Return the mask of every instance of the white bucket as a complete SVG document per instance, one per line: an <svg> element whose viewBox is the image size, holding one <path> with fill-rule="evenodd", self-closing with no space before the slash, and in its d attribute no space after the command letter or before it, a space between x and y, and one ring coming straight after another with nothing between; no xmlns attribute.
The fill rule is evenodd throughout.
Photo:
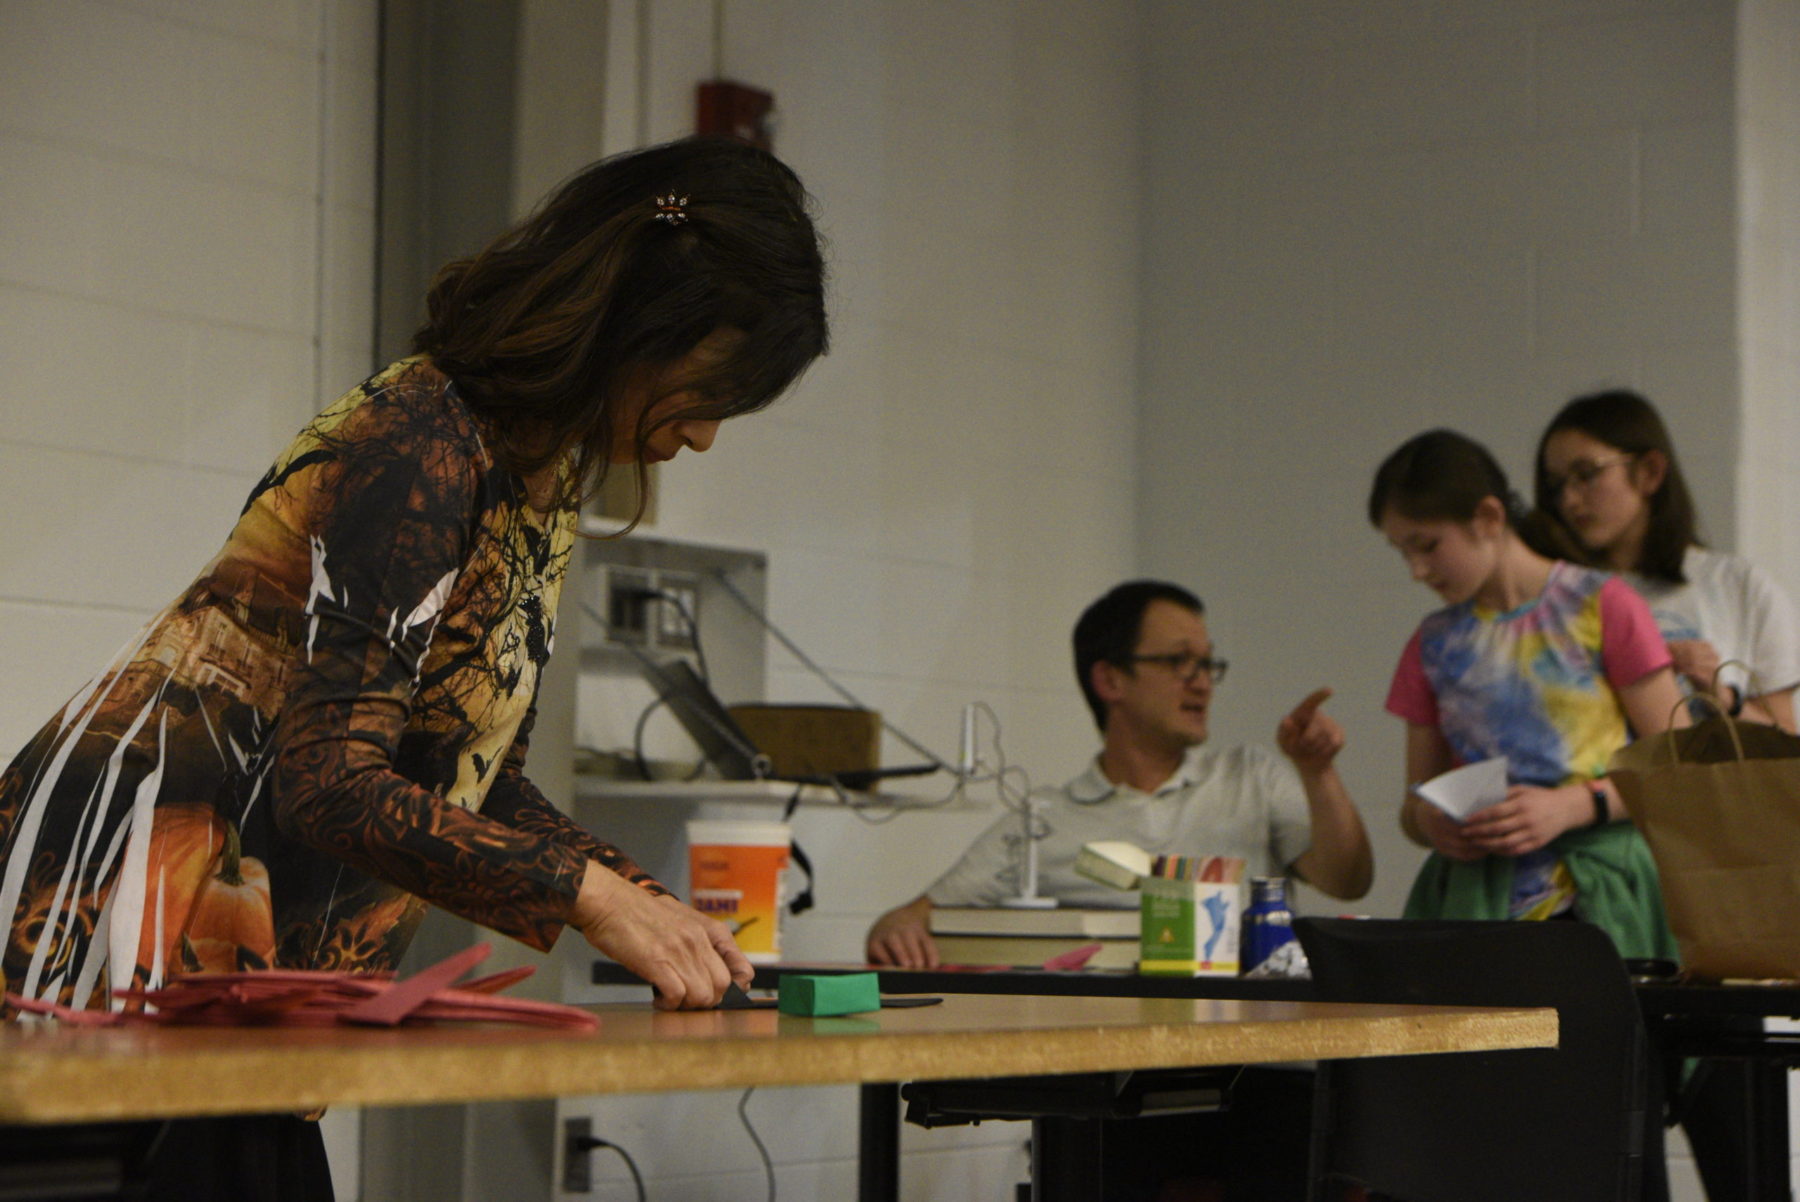
<svg viewBox="0 0 1800 1202"><path fill-rule="evenodd" d="M774 963L780 960L780 920L791 841L790 825L777 821L691 820L686 823L690 868L690 904L728 925L740 948L753 963Z"/></svg>

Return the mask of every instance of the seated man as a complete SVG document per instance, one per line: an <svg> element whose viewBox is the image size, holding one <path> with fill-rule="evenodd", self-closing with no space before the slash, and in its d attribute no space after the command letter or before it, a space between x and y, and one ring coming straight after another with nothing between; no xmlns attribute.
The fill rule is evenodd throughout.
<svg viewBox="0 0 1800 1202"><path fill-rule="evenodd" d="M1086 842L1123 839L1153 854L1226 855L1243 858L1247 876L1294 875L1332 897L1362 897L1372 881L1372 855L1362 822L1333 764L1345 738L1339 725L1319 709L1330 690L1312 693L1279 724L1275 741L1293 768L1258 746L1205 749L1210 703L1226 662L1215 659L1200 600L1177 585L1135 580L1115 588L1084 611L1073 632L1077 676L1103 737L1097 761L1048 800L1042 811L1045 832L1038 845L1040 893L1066 903L1094 907L1128 905L1128 896L1074 873L1075 857ZM933 905L988 906L1017 895L1018 817L1003 815L920 897L879 917L868 934L866 953L871 963L913 968L936 967L940 956L928 928Z"/></svg>

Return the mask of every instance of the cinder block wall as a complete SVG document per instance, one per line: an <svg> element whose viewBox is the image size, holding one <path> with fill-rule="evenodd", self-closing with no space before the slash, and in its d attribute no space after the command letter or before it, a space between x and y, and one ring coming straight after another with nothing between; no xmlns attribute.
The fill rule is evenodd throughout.
<svg viewBox="0 0 1800 1202"><path fill-rule="evenodd" d="M0 506L7 516L0 544L0 737L9 754L150 615L171 599L222 543L249 488L307 416L367 371L373 190L373 6L306 0L249 5L112 3L102 0L18 0L0 7L0 326Z"/></svg>
<svg viewBox="0 0 1800 1202"><path fill-rule="evenodd" d="M269 460L313 412L368 372L372 306L375 6L360 0L261 0L254 4L9 0L0 6L0 373L0 757L8 757L216 552ZM337 1110L326 1119L340 1200L357 1198L357 1113Z"/></svg>
<svg viewBox="0 0 1800 1202"><path fill-rule="evenodd" d="M852 5L769 0L725 6L722 72L776 95L776 145L818 198L832 272L833 352L769 412L727 425L711 453L664 465L656 535L765 551L770 617L860 699L947 759L955 758L961 705L986 701L1001 719L1006 754L1041 783L1073 776L1096 743L1069 666L1068 632L1082 605L1132 569L1138 220L1138 13L1132 2L981 4L892 0ZM799 958L856 959L873 916L919 892L998 810L990 788L963 807L878 821L816 807L799 810L793 826L816 865L818 908L786 924L783 950ZM737 1093L581 1100L598 1131L639 1155L654 1197L762 1197L763 1169L736 1115ZM856 1092L821 1088L755 1094L746 1108L776 1161L781 1197L853 1197ZM712 5L679 0L654 7L623 103L636 109L626 129L655 141L690 127L694 83L714 71ZM904 1192L909 1199L1005 1198L1025 1173L1023 1124L904 1132ZM771 639L767 652L769 699L832 703L839 698ZM654 815L635 805L617 813L646 846L679 848L680 808ZM631 1197L624 1170L600 1158L594 1166L616 1198ZM917 755L889 737L883 762L911 762ZM941 778L907 787L920 795L944 796Z"/></svg>
<svg viewBox="0 0 1800 1202"><path fill-rule="evenodd" d="M1714 541L1769 558L1796 545L1781 438L1792 424L1792 255L1780 173L1742 187L1745 164L1791 158L1793 18L1777 3L1559 3L1357 13L1320 0L1282 9L1247 3L778 3L726 5L724 70L778 93L780 147L819 195L833 248L837 349L787 402L726 430L715 452L670 470L658 533L768 551L772 616L870 702L948 753L963 701L993 703L1015 759L1045 782L1074 772L1092 737L1066 675L1066 627L1081 603L1117 577L1140 568L1189 581L1207 597L1234 674L1221 701L1218 738L1267 739L1283 707L1317 682L1337 685L1351 781L1382 841L1373 913L1392 913L1417 857L1391 834L1400 734L1378 703L1399 644L1427 603L1359 517L1368 473L1384 451L1426 423L1462 424L1522 473L1536 429L1568 392L1615 380L1645 388L1672 418ZM256 5L20 0L0 8L0 397L8 419L0 433L0 739L14 747L213 552L266 460L307 416L368 366L374 4L352 0L276 0ZM864 824L846 815L802 815L821 864L820 910L793 925L795 946L820 955L851 955L870 916L921 887L991 809ZM660 1197L733 1197L762 1183L729 1097L687 1096L667 1110L616 1102L603 1132L646 1154ZM779 1160L783 1196L846 1197L853 1132L846 1090L757 1095L749 1109ZM646 54L609 54L644 70L640 132L662 138L686 128L691 83L713 71L710 4L656 4ZM1019 1130L989 1125L970 1135L908 1132L908 1197L998 1197L1023 1168ZM817 701L818 685L772 647L770 696ZM697 1171L680 1150L693 1138L720 1147L718 1172ZM593 1197L628 1197L618 1172Z"/></svg>

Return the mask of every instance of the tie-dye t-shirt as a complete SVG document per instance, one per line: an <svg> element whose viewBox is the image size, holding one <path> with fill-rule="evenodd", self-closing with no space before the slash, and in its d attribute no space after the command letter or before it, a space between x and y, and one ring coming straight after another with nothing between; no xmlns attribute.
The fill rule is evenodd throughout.
<svg viewBox="0 0 1800 1202"><path fill-rule="evenodd" d="M1504 614L1482 609L1467 601L1428 615L1407 645L1393 679L1385 708L1408 722L1440 730L1459 764L1505 755L1510 783L1547 787L1604 776L1611 757L1630 737L1617 691L1670 664L1669 654L1646 603L1623 580L1604 573L1557 561L1540 596ZM1567 908L1571 890L1551 848L1516 861L1513 909L1516 916Z"/></svg>
<svg viewBox="0 0 1800 1202"><path fill-rule="evenodd" d="M552 648L557 598L573 544L575 513L534 511L521 478L495 463L487 428L441 371L417 358L382 371L313 419L252 491L224 547L187 590L58 713L0 776L0 909L11 925L1 964L5 990L79 1006L105 1005L124 986L151 987L178 970L282 967L357 971L394 968L429 901L542 949L557 937L590 859L660 892L627 858L567 820L521 772L539 676Z"/></svg>

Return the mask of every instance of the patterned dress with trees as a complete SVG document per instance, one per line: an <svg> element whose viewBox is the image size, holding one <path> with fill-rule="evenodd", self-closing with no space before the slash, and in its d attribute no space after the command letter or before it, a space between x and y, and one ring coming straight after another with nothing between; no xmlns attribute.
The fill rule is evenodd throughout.
<svg viewBox="0 0 1800 1202"><path fill-rule="evenodd" d="M663 890L616 849L586 833L547 802L522 774L536 688L554 641L554 612L574 540L575 513L533 510L522 480L494 462L487 426L432 363L411 358L382 371L313 419L253 490L224 548L191 585L40 730L0 778L0 911L13 916L1 966L6 991L82 1007L115 1004L114 991L155 986L177 971L280 967L356 971L394 968L429 902L544 950L557 938L590 858L657 892Z"/></svg>

